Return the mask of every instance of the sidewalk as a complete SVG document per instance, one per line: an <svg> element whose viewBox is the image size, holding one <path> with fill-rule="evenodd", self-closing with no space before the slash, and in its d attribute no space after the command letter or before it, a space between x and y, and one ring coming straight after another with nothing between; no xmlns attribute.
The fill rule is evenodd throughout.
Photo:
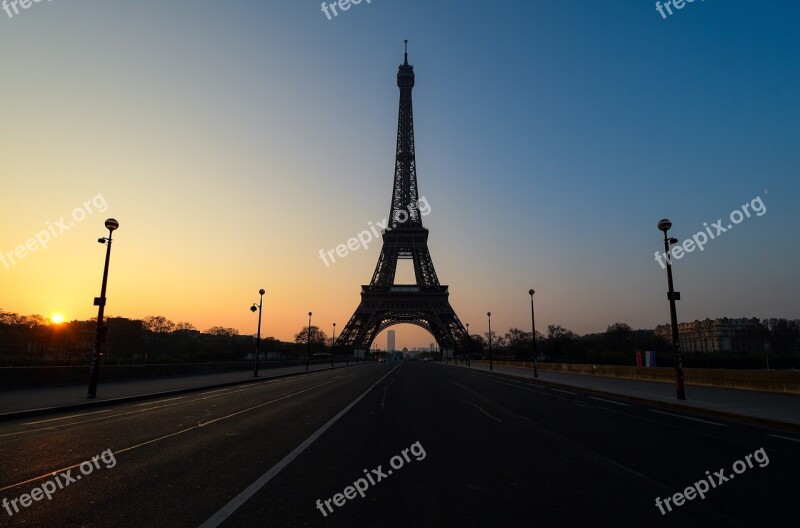
<svg viewBox="0 0 800 528"><path fill-rule="evenodd" d="M674 384L586 375L548 372L539 370L539 378L534 378L533 369L523 368L494 366L494 372L532 380L572 387L581 388L635 400L644 400L676 409L687 410L721 416L745 417L749 421L766 425L790 424L794 430L800 429L800 396L796 395L687 385L685 387L687 401L676 400ZM473 362L470 368L474 370L489 371L489 366ZM457 367L468 368L465 364Z"/></svg>
<svg viewBox="0 0 800 528"><path fill-rule="evenodd" d="M263 368L259 370L259 378L254 378L252 370L248 370L204 375L128 381L100 382L97 389L97 398L87 399L88 384L26 389L8 390L0 392L0 420L33 415L60 410L94 407L112 402L120 402L144 399L160 393L177 393L254 382L258 380L281 377L305 372L305 364L287 367L275 368ZM331 370L330 364L310 365L309 371ZM345 363L336 363L335 368L345 367Z"/></svg>

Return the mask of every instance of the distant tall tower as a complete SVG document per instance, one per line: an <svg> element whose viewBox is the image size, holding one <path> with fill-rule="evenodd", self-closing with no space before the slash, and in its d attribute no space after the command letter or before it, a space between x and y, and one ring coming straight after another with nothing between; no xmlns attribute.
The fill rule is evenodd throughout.
<svg viewBox="0 0 800 528"><path fill-rule="evenodd" d="M449 302L448 286L440 284L428 249L428 230L423 227L418 194L412 104L412 89L415 83L413 66L408 64L407 46L403 64L398 67L397 82L400 92L395 165L392 197L390 206L389 225L382 233L383 246L370 284L361 286L361 302L337 340L337 346L342 348L367 349L380 332L391 326L404 323L416 325L428 331L442 349L465 349L472 345L466 331ZM395 284L397 263L401 258L413 261L415 280L413 284Z"/></svg>
<svg viewBox="0 0 800 528"><path fill-rule="evenodd" d="M395 349L395 331L393 330L388 330L387 333L387 352L393 352Z"/></svg>

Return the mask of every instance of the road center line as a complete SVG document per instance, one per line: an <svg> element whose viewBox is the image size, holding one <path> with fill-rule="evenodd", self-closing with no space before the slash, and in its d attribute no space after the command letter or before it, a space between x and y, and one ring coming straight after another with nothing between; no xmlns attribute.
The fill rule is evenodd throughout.
<svg viewBox="0 0 800 528"><path fill-rule="evenodd" d="M226 387L224 388L200 393L199 395L202 396L209 394L225 391L229 390L230 388L231 387Z"/></svg>
<svg viewBox="0 0 800 528"><path fill-rule="evenodd" d="M180 396L178 397L177 397L166 399L156 401L152 401L136 404L133 405L135 406L143 406L156 404L165 402L184 398L184 396Z"/></svg>
<svg viewBox="0 0 800 528"><path fill-rule="evenodd" d="M187 402L176 402L156 407L147 408L124 412L111 415L107 415L90 419L62 424L55 424L49 427L19 431L11 433L0 434L0 438L4 437L13 436L56 429L58 427L64 427L92 422L127 415L140 413L181 404Z"/></svg>
<svg viewBox="0 0 800 528"><path fill-rule="evenodd" d="M542 390L538 390L530 387L525 384L527 386L518 386L498 381L496 382L516 389L521 389L536 393L539 394L548 395L550 394Z"/></svg>
<svg viewBox="0 0 800 528"><path fill-rule="evenodd" d="M702 419L689 417L671 413L650 409L650 412L662 414L680 418L709 424L718 426L727 427L727 425L714 422Z"/></svg>
<svg viewBox="0 0 800 528"><path fill-rule="evenodd" d="M572 395L576 395L576 393L564 390L559 389L551 388L551 390L568 394Z"/></svg>
<svg viewBox="0 0 800 528"><path fill-rule="evenodd" d="M230 501L200 526L200 528L216 528L264 486L285 467L289 464L328 429L371 391L375 387L402 365L399 364L383 376L332 418L325 424L265 473Z"/></svg>
<svg viewBox="0 0 800 528"><path fill-rule="evenodd" d="M269 380L259 383L254 384L245 388L236 390L220 389L229 391L222 394L216 394L208 396L201 396L208 393L199 393L197 398L184 399L182 402L175 402L163 405L158 405L162 402L177 399L173 398L166 400L158 400L137 405L154 404L158 406L128 411L120 412L115 414L107 415L90 419L62 424L54 424L49 427L19 431L11 433L0 434L0 438L44 431L51 430L61 427L76 425L133 414L164 408L176 405L189 404L221 396L225 396L236 393L254 389L284 381L282 378L277 380ZM65 417L26 423L25 425L43 423L53 420L60 420L75 417L87 416L88 415L113 411L109 410L98 411ZM302 379L308 379L312 375L306 375Z"/></svg>
<svg viewBox="0 0 800 528"><path fill-rule="evenodd" d="M340 376L329 381L301 391L293 393L289 395L263 403L217 418L204 422L198 423L197 427L203 427L231 417L236 416L271 403L281 400L285 398L299 394L303 392L329 384L344 378L346 376Z"/></svg>
<svg viewBox="0 0 800 528"><path fill-rule="evenodd" d="M386 394L386 392L389 387L393 382L395 378L391 378L390 382L388 383L384 389L383 394L382 401L381 399L380 406L382 411L384 410Z"/></svg>
<svg viewBox="0 0 800 528"><path fill-rule="evenodd" d="M605 402L614 404L622 406L629 406L631 405L625 403L604 399L602 398L589 396L590 399L592 399Z"/></svg>
<svg viewBox="0 0 800 528"><path fill-rule="evenodd" d="M467 404L471 405L476 408L488 417L493 419L499 422L500 423L502 423L502 420L492 415L487 412L481 407L474 403L468 401L460 400L458 401L461 403Z"/></svg>
<svg viewBox="0 0 800 528"><path fill-rule="evenodd" d="M111 412L111 408L106 410L95 411L91 412L78 414L61 417L23 423L22 425L32 425L49 422L79 417L85 416L93 414Z"/></svg>

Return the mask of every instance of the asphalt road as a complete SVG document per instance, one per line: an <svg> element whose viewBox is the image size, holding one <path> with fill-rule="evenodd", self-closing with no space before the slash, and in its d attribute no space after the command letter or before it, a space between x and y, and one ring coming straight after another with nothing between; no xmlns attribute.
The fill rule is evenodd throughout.
<svg viewBox="0 0 800 528"><path fill-rule="evenodd" d="M411 362L367 365L94 410L0 423L0 501L0 526L192 527L337 526L704 526L788 526L796 524L795 503L800 462L800 437L783 431L664 410L582 392L431 363ZM684 502L672 496L697 482L705 497ZM41 497L28 505L23 493Z"/></svg>

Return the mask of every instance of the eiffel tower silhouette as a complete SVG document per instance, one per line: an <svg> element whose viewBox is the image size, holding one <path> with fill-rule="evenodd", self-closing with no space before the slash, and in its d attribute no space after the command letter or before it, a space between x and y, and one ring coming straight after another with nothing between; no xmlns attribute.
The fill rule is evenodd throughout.
<svg viewBox="0 0 800 528"><path fill-rule="evenodd" d="M469 348L470 338L449 302L448 286L439 283L427 244L429 230L423 227L419 204L415 157L412 99L412 89L415 83L414 67L409 65L406 39L404 63L398 67L397 82L400 92L394 184L388 227L382 233L383 245L370 285L362 285L360 304L336 341L337 348L367 350L381 331L394 325L404 323L416 325L425 329L433 336L442 351L461 351ZM398 259L412 259L416 283L399 285L394 283Z"/></svg>

